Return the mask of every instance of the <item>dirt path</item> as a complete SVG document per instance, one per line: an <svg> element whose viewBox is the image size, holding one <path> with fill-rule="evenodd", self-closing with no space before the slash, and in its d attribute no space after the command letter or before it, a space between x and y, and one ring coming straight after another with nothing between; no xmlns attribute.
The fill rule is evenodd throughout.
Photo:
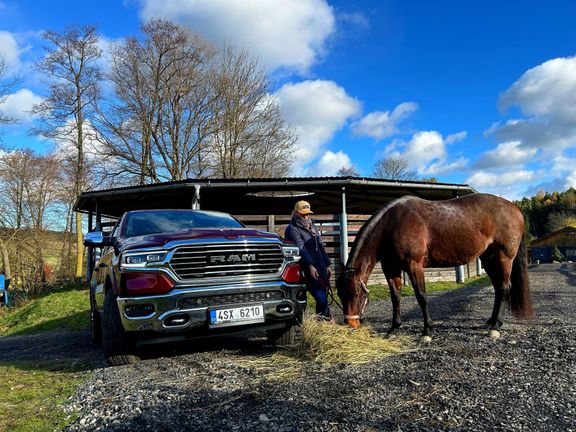
<svg viewBox="0 0 576 432"><path fill-rule="evenodd" d="M304 364L302 368L294 367L273 379L252 365L272 352L256 344L228 346L204 345L163 358L151 358L133 366L94 369L93 379L81 388L68 409L80 411L79 418L68 431L298 431L549 431L553 430L576 431L576 269L574 264L562 265L541 265L530 270L533 299L537 316L532 322L515 322L507 315L500 340L489 339L483 325L491 311L493 299L492 288L469 288L430 295L430 312L436 324L433 342L414 351L361 366ZM41 358L36 349L46 350L42 355L56 358L69 351L80 358L101 357L90 347L87 333L64 333L0 339L0 358ZM416 340L422 326L421 316L413 298L404 298L402 332ZM368 320L376 331L384 332L389 325L391 310L389 302L374 302L369 306Z"/></svg>

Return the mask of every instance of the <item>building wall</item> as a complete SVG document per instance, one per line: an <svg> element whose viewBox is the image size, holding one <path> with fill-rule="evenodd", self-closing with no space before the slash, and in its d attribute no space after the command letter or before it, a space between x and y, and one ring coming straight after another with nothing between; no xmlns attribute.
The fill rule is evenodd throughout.
<svg viewBox="0 0 576 432"><path fill-rule="evenodd" d="M552 261L553 246L546 246L544 247L531 247L531 257L532 263L551 263ZM558 246L559 250L566 259L570 261L576 261L576 247L570 247Z"/></svg>
<svg viewBox="0 0 576 432"><path fill-rule="evenodd" d="M576 248L576 229L572 230L561 230L551 234L544 238L535 240L531 242L531 247L552 247L556 246L560 248L561 247L571 247Z"/></svg>
<svg viewBox="0 0 576 432"><path fill-rule="evenodd" d="M544 238L535 240L531 242L531 258L532 262L548 263L552 262L552 252L554 247L556 246L567 260L576 261L576 229L568 227L555 232Z"/></svg>

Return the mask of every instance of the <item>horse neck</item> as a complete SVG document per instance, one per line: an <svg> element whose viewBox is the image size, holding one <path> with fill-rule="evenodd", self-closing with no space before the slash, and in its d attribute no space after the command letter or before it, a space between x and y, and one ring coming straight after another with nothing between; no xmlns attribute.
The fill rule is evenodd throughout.
<svg viewBox="0 0 576 432"><path fill-rule="evenodd" d="M377 255L379 247L382 229L372 229L368 236L365 232L360 240L360 241L353 249L349 258L347 267L355 269L357 274L362 281L366 282L370 275L378 260Z"/></svg>

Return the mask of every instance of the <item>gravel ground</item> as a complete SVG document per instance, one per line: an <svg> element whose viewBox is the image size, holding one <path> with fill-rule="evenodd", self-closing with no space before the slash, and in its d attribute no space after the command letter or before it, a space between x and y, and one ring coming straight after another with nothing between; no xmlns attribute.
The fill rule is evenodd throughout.
<svg viewBox="0 0 576 432"><path fill-rule="evenodd" d="M529 271L537 318L528 322L515 322L508 315L499 340L490 339L482 325L490 313L493 299L492 288L470 288L430 295L430 310L436 325L432 343L407 353L388 357L366 365L277 364L263 370L258 364L274 352L258 343L203 345L202 351L174 352L169 357L148 359L137 365L95 369L92 380L80 389L66 409L80 412L80 417L66 431L438 431L576 431L576 343L574 318L576 307L576 268L574 264L536 266ZM402 333L417 338L422 326L421 316L413 298L405 298ZM391 316L390 302L375 302L370 305L367 320L377 332L385 332Z"/></svg>

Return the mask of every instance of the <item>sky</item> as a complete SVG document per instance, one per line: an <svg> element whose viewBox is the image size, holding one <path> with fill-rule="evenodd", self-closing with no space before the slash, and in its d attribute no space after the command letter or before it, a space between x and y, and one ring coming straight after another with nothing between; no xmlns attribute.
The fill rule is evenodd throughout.
<svg viewBox="0 0 576 432"><path fill-rule="evenodd" d="M127 36L139 36L139 27L151 18L162 18L181 24L219 46L226 42L248 50L266 69L273 84L273 92L289 125L298 135L293 176L334 176L340 168L354 166L360 175L370 177L376 160L400 156L423 178L436 177L440 182L469 184L478 191L496 194L512 200L534 195L537 191L562 191L576 184L576 2L551 0L542 1L374 0L103 0L96 2L61 0L0 0L0 51L11 71L21 74L22 82L0 107L3 112L20 118L18 124L1 128L3 146L10 148L31 148L41 153L51 151L52 144L28 133L37 120L29 110L46 95L46 82L33 67L45 54L42 32L48 30L60 32L75 24L96 24L104 52Z"/></svg>

